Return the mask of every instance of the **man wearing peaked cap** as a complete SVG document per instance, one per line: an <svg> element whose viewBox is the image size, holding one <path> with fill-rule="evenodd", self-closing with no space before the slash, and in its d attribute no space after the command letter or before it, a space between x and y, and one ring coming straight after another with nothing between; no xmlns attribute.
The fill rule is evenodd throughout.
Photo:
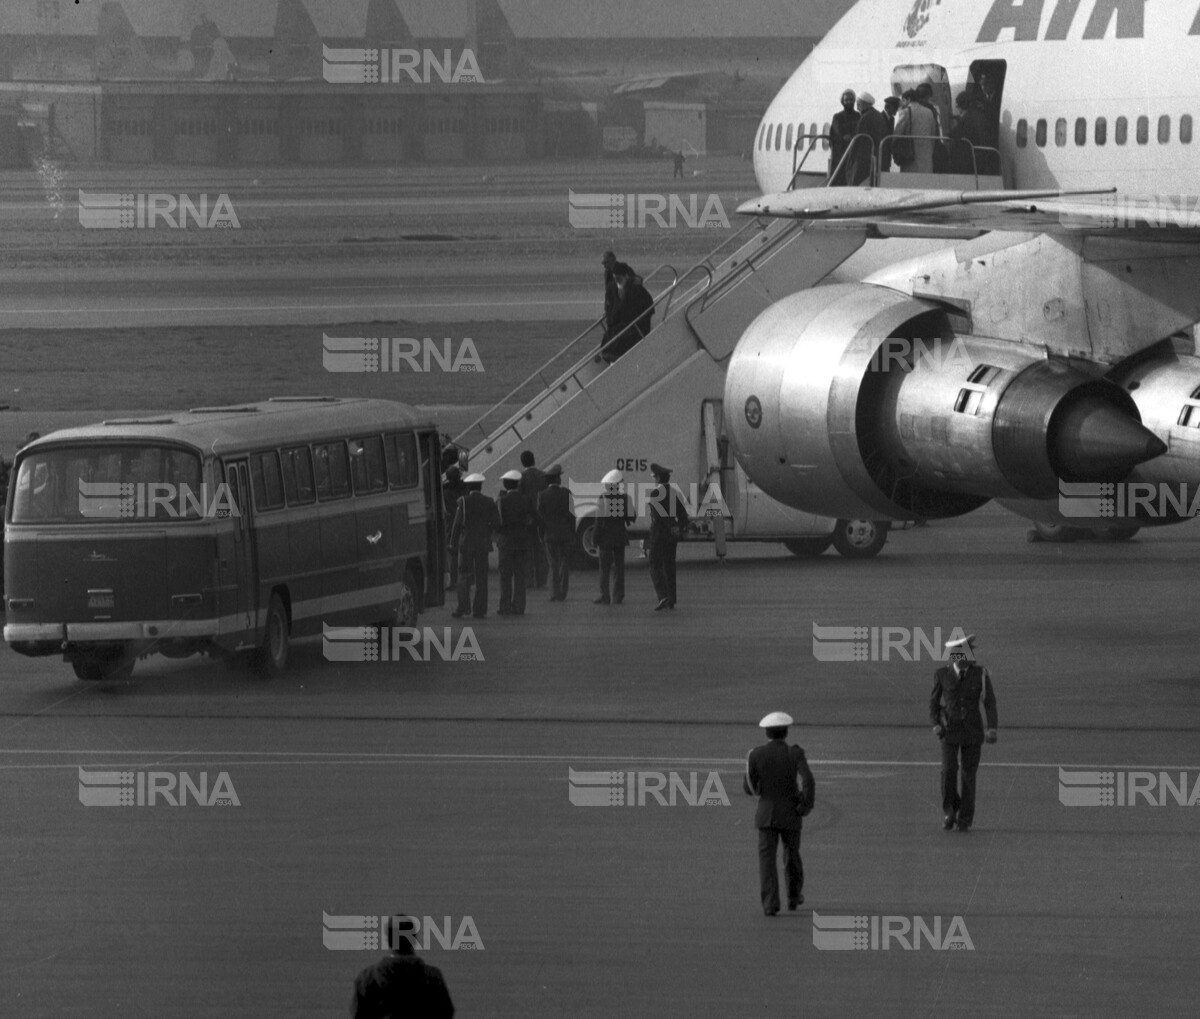
<svg viewBox="0 0 1200 1019"><path fill-rule="evenodd" d="M998 726L996 703L989 672L973 660L975 636L970 635L945 642L950 664L937 669L929 703L929 713L934 733L941 741L941 780L945 830L967 831L973 823L976 797L976 777L983 742L996 743ZM986 734L980 715L980 700L986 715ZM961 787L958 779L961 761Z"/></svg>
<svg viewBox="0 0 1200 1019"><path fill-rule="evenodd" d="M548 486L537 495L537 513L540 535L546 546L552 592L550 601L565 602L569 585L570 558L575 536L576 524L569 491L561 485L562 466L555 464L543 472Z"/></svg>
<svg viewBox="0 0 1200 1019"><path fill-rule="evenodd" d="M676 558L678 540L687 530L689 518L683 502L669 485L671 470L653 462L649 467L657 485L650 495L647 506L650 522L648 543L649 569L657 600L655 611L676 608Z"/></svg>
<svg viewBox="0 0 1200 1019"><path fill-rule="evenodd" d="M784 712L772 712L764 717L758 725L766 731L767 743L751 750L748 754L743 786L746 794L759 796L755 820L758 831L759 868L762 907L765 915L774 916L779 912L780 902L776 854L776 842L783 842L789 911L794 910L804 901L802 893L804 874L799 852L802 818L810 812L815 802L815 782L801 747L786 744L788 728L794 720Z"/></svg>
<svg viewBox="0 0 1200 1019"><path fill-rule="evenodd" d="M593 535L599 554L600 596L594 600L596 604L621 604L624 598L625 574L625 549L628 544L627 523L636 518L636 511L631 511L628 497L620 489L624 479L621 471L614 469L605 474L602 480L604 490L598 502ZM612 580L610 597L610 576Z"/></svg>
<svg viewBox="0 0 1200 1019"><path fill-rule="evenodd" d="M521 475L519 471L511 470L502 475L503 488L498 499L499 523L498 551L500 582L500 603L497 611L499 615L523 615L525 611L527 566L530 536L529 532L534 520L534 511L529 497L519 490Z"/></svg>
<svg viewBox="0 0 1200 1019"><path fill-rule="evenodd" d="M485 476L476 472L468 475L462 480L467 492L458 501L451 529L450 543L451 554L459 557L458 572L457 605L452 615L461 619L469 610L474 618L485 618L488 606L488 558L492 545L492 536L499 526L499 517L495 501L482 493ZM473 604L471 600L471 587L475 587Z"/></svg>

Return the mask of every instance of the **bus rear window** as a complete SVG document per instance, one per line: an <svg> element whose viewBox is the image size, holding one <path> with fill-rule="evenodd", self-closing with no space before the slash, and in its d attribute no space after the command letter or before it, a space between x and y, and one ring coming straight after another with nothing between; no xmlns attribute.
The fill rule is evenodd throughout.
<svg viewBox="0 0 1200 1019"><path fill-rule="evenodd" d="M30 453L22 460L16 480L11 522L87 523L108 520L140 521L199 520L219 494L207 492L202 484L200 458L196 453L176 447L130 444L68 448L49 448Z"/></svg>

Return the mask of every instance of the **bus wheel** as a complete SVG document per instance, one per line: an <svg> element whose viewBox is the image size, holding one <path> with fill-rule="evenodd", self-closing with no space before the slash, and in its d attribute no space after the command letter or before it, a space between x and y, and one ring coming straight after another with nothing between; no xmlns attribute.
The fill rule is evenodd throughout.
<svg viewBox="0 0 1200 1019"><path fill-rule="evenodd" d="M889 521L848 520L842 519L837 521L837 525L832 535L833 545L840 554L848 558L867 558L875 556L885 544L890 525Z"/></svg>
<svg viewBox="0 0 1200 1019"><path fill-rule="evenodd" d="M267 616L263 641L258 650L256 663L258 672L265 676L277 676L283 673L287 664L289 648L289 626L287 614L282 598L277 594L272 594Z"/></svg>
<svg viewBox="0 0 1200 1019"><path fill-rule="evenodd" d="M413 628L417 625L418 613L418 586L411 569L406 569L402 581L401 590L398 594L394 608L394 620L391 625L408 628Z"/></svg>
<svg viewBox="0 0 1200 1019"><path fill-rule="evenodd" d="M71 663L75 675L78 679L86 681L125 680L132 676L134 665L134 658L121 655L114 656L89 656L73 659Z"/></svg>
<svg viewBox="0 0 1200 1019"><path fill-rule="evenodd" d="M829 546L832 540L832 535L821 538L799 538L786 540L784 544L786 549L796 557L812 557L822 554Z"/></svg>

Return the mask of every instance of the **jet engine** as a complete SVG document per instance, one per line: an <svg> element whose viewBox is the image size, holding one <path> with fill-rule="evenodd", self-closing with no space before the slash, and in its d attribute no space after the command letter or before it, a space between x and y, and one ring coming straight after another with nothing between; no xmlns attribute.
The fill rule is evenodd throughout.
<svg viewBox="0 0 1200 1019"><path fill-rule="evenodd" d="M1057 497L1059 481L1117 482L1168 447L1141 423L1139 408L1127 389L1103 377L1104 365L1049 357L1035 346L954 331L955 321L943 306L868 284L844 284L801 291L772 305L749 325L730 359L725 388L725 416L731 424L736 455L749 476L772 498L807 511L843 518L891 519L951 517L973 510L993 498L1046 500Z"/></svg>

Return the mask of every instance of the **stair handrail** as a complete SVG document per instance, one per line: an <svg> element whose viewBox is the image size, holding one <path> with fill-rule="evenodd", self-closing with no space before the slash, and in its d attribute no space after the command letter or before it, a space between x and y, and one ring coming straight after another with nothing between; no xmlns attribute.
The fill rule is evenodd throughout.
<svg viewBox="0 0 1200 1019"><path fill-rule="evenodd" d="M537 380L541 381L544 392L559 384L576 370L577 363L553 381L547 381L545 373L547 368L586 338L598 327L605 325L605 315L602 314L574 338L500 400L467 426L454 441L461 448L468 433L479 427L485 441L492 436L480 427L497 409L508 404L531 383ZM664 293L671 292L680 280L675 268L665 263L658 266L649 274L642 278L644 283L653 279L663 270L670 271L673 281ZM587 359L599 348L598 344L596 348L589 347ZM528 400L521 405L522 409L534 401ZM506 425L499 425L497 432L501 432Z"/></svg>
<svg viewBox="0 0 1200 1019"><path fill-rule="evenodd" d="M604 322L603 314L546 363L464 429L454 441L458 447L472 449L492 442L517 421L548 392L560 387L574 377L581 390L587 388L586 381L575 378L583 367L597 360L605 343L591 348L577 361L552 381L547 381L544 372L547 367L578 344ZM713 287L713 257L750 231L761 232L763 225L758 217L750 217L748 221L681 276L669 265L660 265L645 279L652 279L661 269L670 269L673 274L672 284L654 299L653 308L664 307L657 329L666 321L677 293L683 290L682 306L689 307ZM516 396L535 380L542 382L542 391L526 401L500 425L490 432L482 426L499 408L510 404ZM747 258L731 273L731 278L739 276L752 259ZM704 278L685 290L684 285L698 272L704 272ZM478 432L480 436L475 446L466 446L468 434ZM636 324L632 323L607 342L616 341ZM791 222L790 227L794 228L802 224ZM748 242L742 241L738 248Z"/></svg>
<svg viewBox="0 0 1200 1019"><path fill-rule="evenodd" d="M795 184L809 155L814 151L819 140L829 142L829 135L820 132L814 133L809 132L798 135L793 150L793 173L785 190L790 191L795 189ZM812 140L797 166L796 159L802 141L807 138Z"/></svg>

